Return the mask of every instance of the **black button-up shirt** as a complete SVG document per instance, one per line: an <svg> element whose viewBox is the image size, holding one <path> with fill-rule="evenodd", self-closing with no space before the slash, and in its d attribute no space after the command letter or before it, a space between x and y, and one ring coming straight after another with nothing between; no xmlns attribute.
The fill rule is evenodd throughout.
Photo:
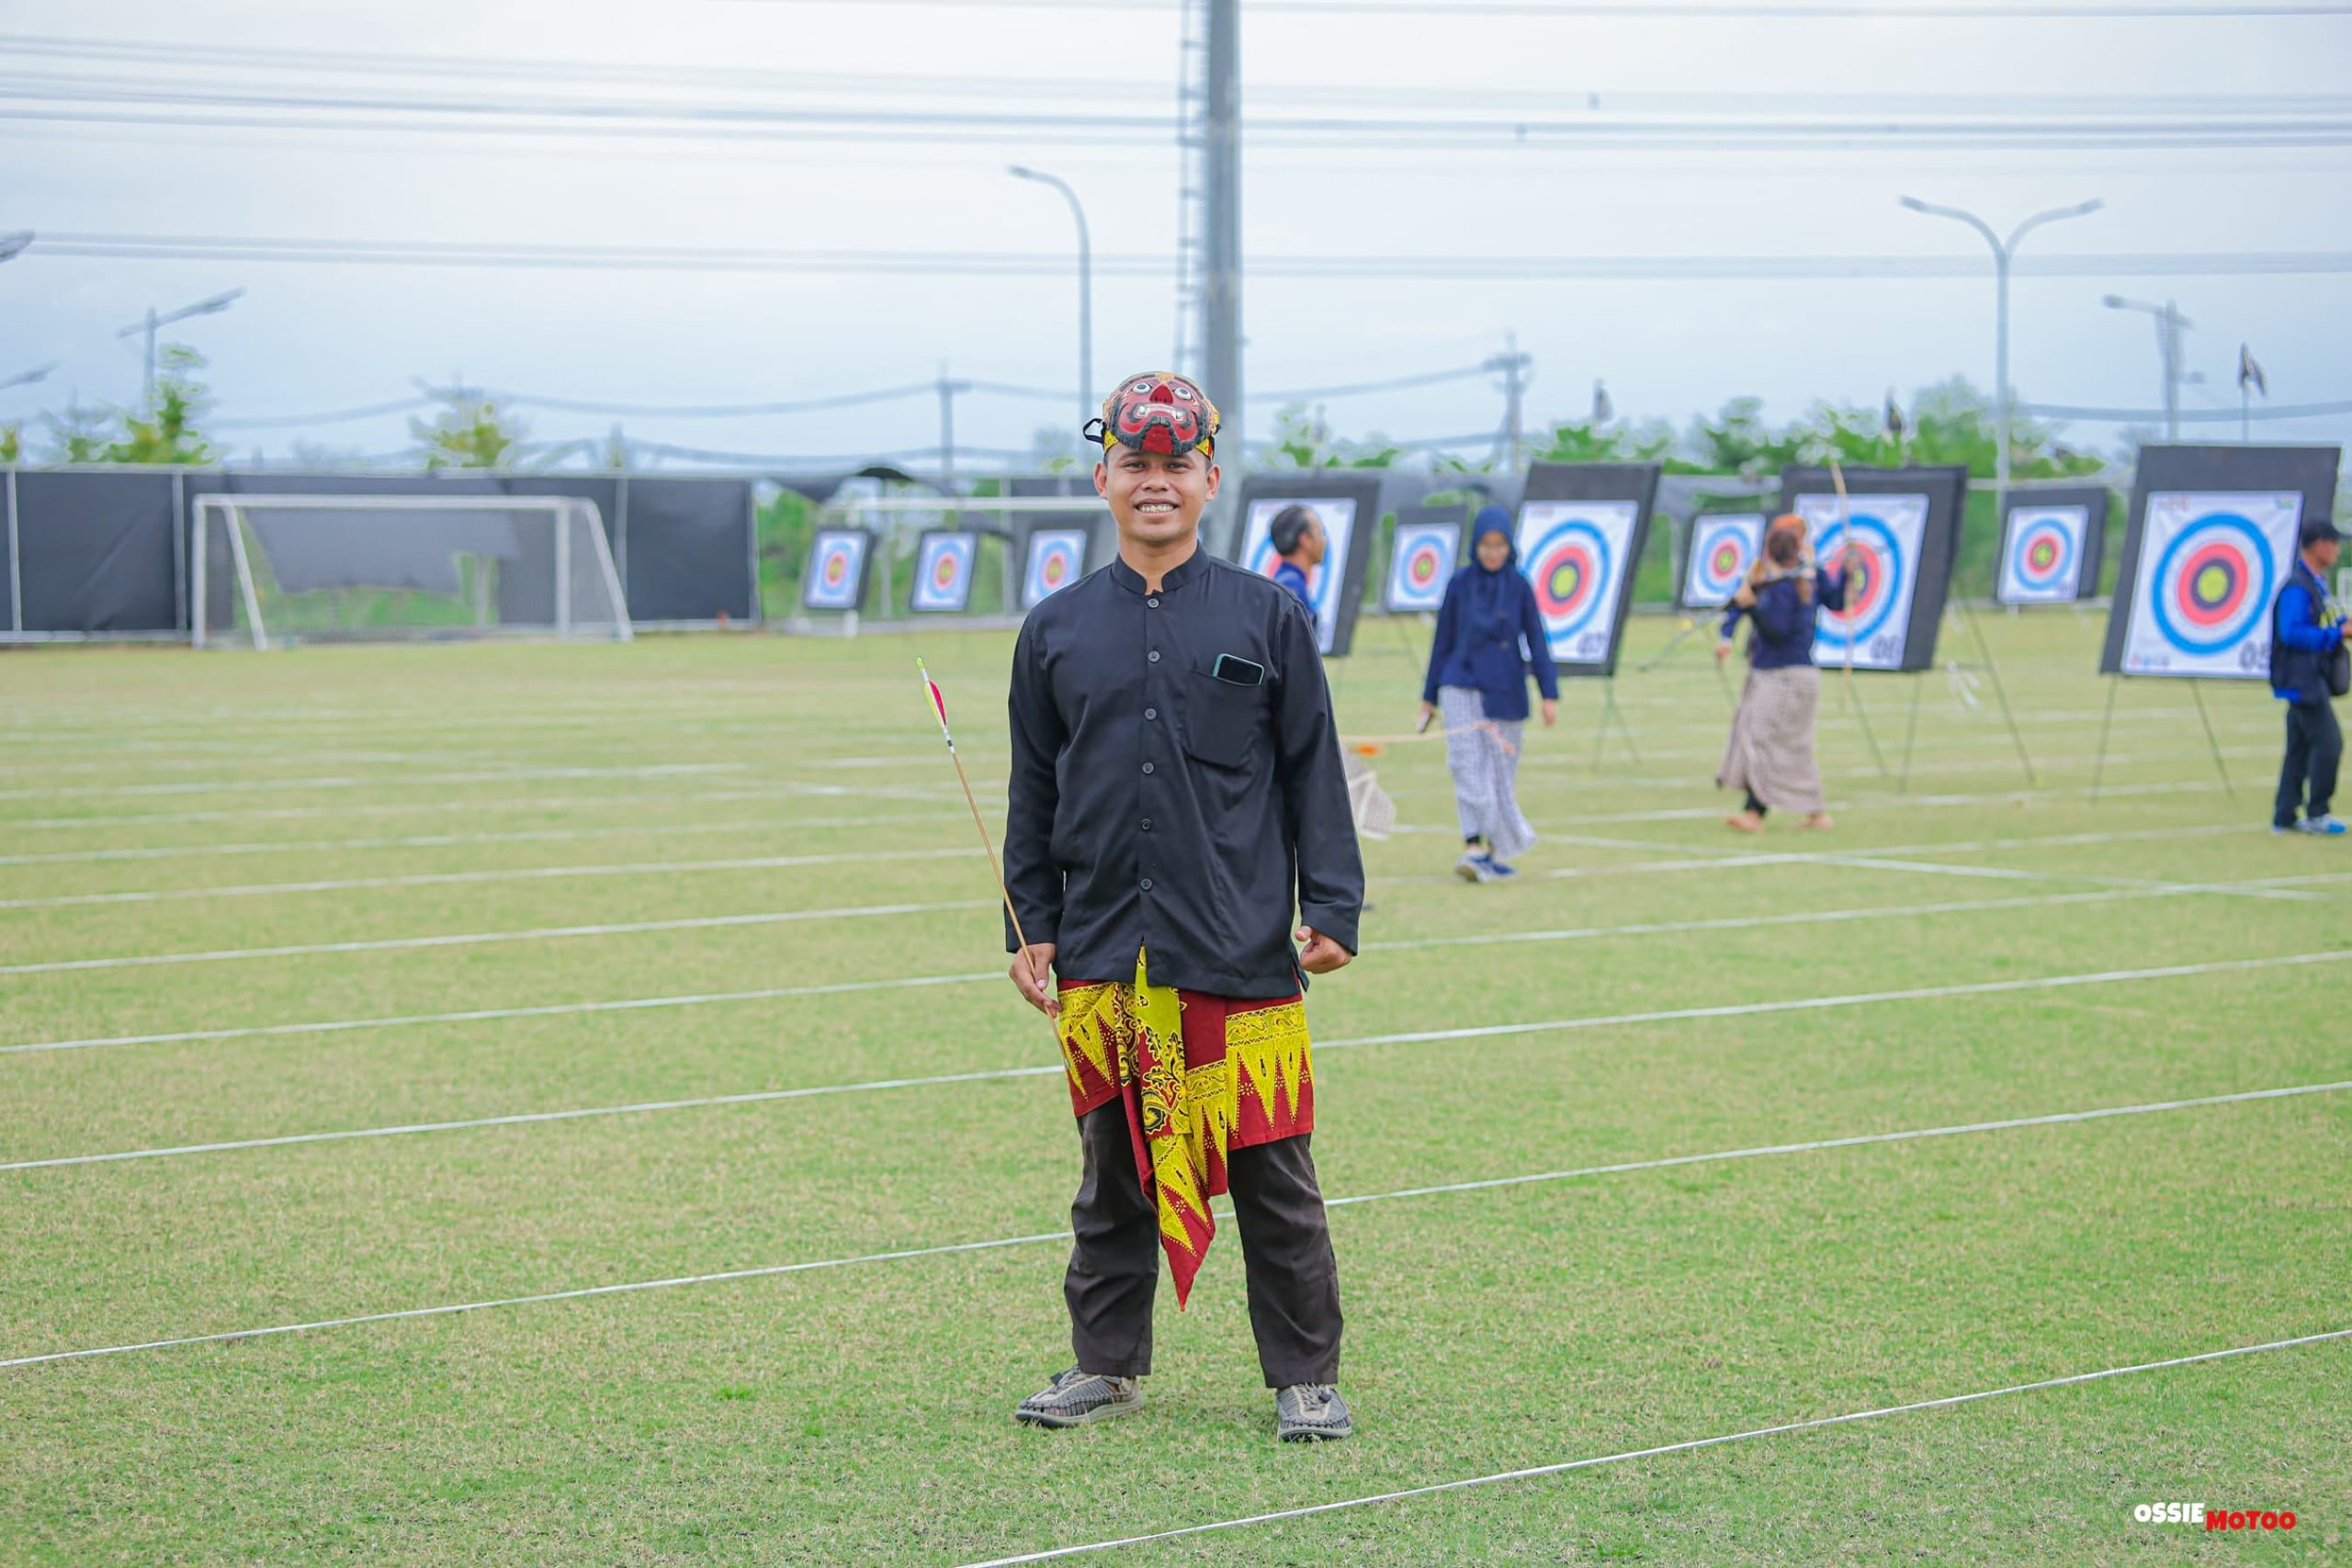
<svg viewBox="0 0 2352 1568"><path fill-rule="evenodd" d="M1014 653L1010 698L1012 761L1003 871L1022 927L1031 942L1057 942L1056 970L1069 981L1131 979L1139 946L1149 950L1150 982L1237 998L1281 998L1299 990L1291 915L1355 952L1364 879L1315 626L1297 599L1272 581L1202 551L1167 573L1156 593L1121 559L1045 599L1027 615ZM1242 684L1214 673L1221 654L1264 669L1264 684ZM1018 948L1008 919L1007 951Z"/></svg>

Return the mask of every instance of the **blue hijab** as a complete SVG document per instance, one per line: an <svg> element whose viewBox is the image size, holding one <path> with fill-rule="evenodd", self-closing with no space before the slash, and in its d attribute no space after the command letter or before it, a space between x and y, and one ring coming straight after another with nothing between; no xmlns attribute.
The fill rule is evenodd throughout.
<svg viewBox="0 0 2352 1568"><path fill-rule="evenodd" d="M1521 629L1520 607L1514 583L1517 574L1516 547L1511 542L1511 515L1507 509L1491 505L1481 509L1473 521L1471 565L1465 575L1464 615L1475 644L1517 639ZM1501 569L1488 571L1476 555L1477 544L1490 533L1503 536L1509 552Z"/></svg>

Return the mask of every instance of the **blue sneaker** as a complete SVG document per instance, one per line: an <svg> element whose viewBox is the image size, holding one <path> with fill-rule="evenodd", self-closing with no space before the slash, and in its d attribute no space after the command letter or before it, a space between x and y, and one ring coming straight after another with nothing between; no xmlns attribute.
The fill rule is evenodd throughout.
<svg viewBox="0 0 2352 1568"><path fill-rule="evenodd" d="M1497 880L1514 878L1518 874L1515 869L1489 856L1484 857L1485 866L1490 877ZM2343 830L2339 825L2338 831Z"/></svg>
<svg viewBox="0 0 2352 1568"><path fill-rule="evenodd" d="M2310 834L2323 836L2342 836L2347 832L2347 823L2331 814L2303 818L2297 826L2298 830Z"/></svg>

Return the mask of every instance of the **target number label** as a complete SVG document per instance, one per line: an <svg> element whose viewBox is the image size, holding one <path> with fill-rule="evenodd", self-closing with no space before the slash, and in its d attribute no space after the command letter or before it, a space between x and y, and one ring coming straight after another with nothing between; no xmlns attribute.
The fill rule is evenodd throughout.
<svg viewBox="0 0 2352 1568"><path fill-rule="evenodd" d="M2295 492L2156 492L2148 497L2122 666L2131 672L2254 679L2267 675L2270 609L2294 558L2302 499Z"/></svg>

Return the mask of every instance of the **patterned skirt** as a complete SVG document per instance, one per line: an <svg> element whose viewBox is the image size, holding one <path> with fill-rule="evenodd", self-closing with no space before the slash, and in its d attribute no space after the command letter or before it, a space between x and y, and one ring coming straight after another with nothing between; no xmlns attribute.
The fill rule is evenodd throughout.
<svg viewBox="0 0 2352 1568"><path fill-rule="evenodd" d="M1149 983L1147 954L1139 952L1134 982L1062 981L1057 1025L1073 1110L1080 1117L1115 1099L1124 1101L1141 1187L1154 1201L1181 1310L1215 1233L1209 1200L1227 1192L1228 1151L1312 1133L1314 1125L1313 1068L1302 996L1265 1001L1227 998Z"/></svg>
<svg viewBox="0 0 2352 1568"><path fill-rule="evenodd" d="M1537 834L1521 812L1516 799L1515 781L1525 722L1487 720L1478 691L1445 685L1439 694L1449 765L1455 789L1458 816L1464 838L1484 838L1497 860L1515 860L1536 841Z"/></svg>
<svg viewBox="0 0 2352 1568"><path fill-rule="evenodd" d="M1820 682L1819 669L1809 663L1770 670L1749 670L1716 778L1717 786L1750 791L1758 800L1771 809L1814 814L1824 810L1823 788L1815 751L1815 730Z"/></svg>

